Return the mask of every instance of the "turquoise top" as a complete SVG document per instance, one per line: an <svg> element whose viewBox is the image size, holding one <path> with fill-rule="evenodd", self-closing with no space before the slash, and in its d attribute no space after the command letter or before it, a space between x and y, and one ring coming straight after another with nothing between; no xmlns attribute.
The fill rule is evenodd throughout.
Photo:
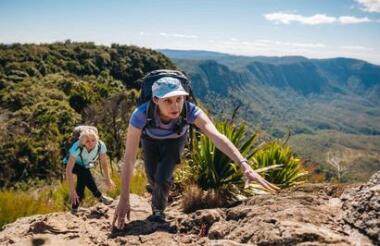
<svg viewBox="0 0 380 246"><path fill-rule="evenodd" d="M100 156L97 156L98 152L99 145L100 143L100 148L99 155L104 154L108 151L107 150L106 146L100 139L92 150L88 152L86 148L82 146L82 154L81 152L82 159L80 156L81 149L79 146L79 140L72 145L72 146L69 151L70 155L70 156L74 156L76 159L75 163L85 167L90 168L93 161L96 160ZM83 162L82 164L82 160L83 158Z"/></svg>

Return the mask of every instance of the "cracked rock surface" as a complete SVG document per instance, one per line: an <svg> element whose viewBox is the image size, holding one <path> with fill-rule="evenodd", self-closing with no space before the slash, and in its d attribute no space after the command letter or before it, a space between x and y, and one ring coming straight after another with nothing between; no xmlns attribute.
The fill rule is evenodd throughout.
<svg viewBox="0 0 380 246"><path fill-rule="evenodd" d="M151 222L146 219L151 213L149 199L131 194L131 220L126 222L126 228L122 230L111 229L111 223L117 200L110 207L100 204L90 208L81 208L76 215L66 212L32 216L19 219L15 222L7 225L0 233L0 245L119 245L123 244L132 245L182 245L380 245L380 172L377 172L367 184L346 186L326 184L309 184L284 190L277 194L259 195L248 199L233 208L204 209L188 214L182 213L178 202L171 205L167 210L167 223L162 224Z"/></svg>

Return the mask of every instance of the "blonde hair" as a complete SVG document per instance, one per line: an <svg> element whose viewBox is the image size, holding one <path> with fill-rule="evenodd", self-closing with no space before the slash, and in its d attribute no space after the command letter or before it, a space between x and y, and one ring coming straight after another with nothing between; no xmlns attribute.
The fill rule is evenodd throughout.
<svg viewBox="0 0 380 246"><path fill-rule="evenodd" d="M99 139L98 132L96 128L94 127L87 127L87 128L82 130L79 137L79 142L82 147L84 145L86 140L90 137L94 137L98 143Z"/></svg>

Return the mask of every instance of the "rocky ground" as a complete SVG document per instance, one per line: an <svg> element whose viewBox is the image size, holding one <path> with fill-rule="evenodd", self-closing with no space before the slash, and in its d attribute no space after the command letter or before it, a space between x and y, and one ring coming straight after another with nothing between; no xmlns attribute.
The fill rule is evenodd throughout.
<svg viewBox="0 0 380 246"><path fill-rule="evenodd" d="M117 201L108 207L102 204L89 208L82 208L76 215L66 212L22 218L13 223L6 226L0 233L0 245L118 245L122 244L133 245L282 245L380 245L380 172L377 172L367 184L346 186L342 186L323 184L309 184L294 188L283 190L279 194L261 195L248 199L235 207L199 210L189 214L182 213L178 202L174 202L167 210L168 223L160 224L151 222L145 219L150 215L150 204L147 198L136 196L130 197L133 211L125 229L120 231L111 228L111 221Z"/></svg>

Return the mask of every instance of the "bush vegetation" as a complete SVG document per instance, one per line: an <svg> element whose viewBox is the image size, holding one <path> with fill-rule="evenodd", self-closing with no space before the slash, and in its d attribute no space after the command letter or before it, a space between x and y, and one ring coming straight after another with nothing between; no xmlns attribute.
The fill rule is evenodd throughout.
<svg viewBox="0 0 380 246"><path fill-rule="evenodd" d="M69 137L74 126L78 124L92 124L98 127L101 134L101 138L107 145L111 159L116 161L121 158L124 145L123 140L128 121L129 114L133 110L138 92L132 88L137 88L137 80L147 72L153 69L166 68L176 68L169 59L155 51L138 47L113 44L109 47L103 46L98 46L93 43L79 43L68 41L49 44L22 44L0 45L0 153L1 157L0 187L11 187L17 182L38 178L52 182L62 175L61 159L64 153L63 144Z"/></svg>

